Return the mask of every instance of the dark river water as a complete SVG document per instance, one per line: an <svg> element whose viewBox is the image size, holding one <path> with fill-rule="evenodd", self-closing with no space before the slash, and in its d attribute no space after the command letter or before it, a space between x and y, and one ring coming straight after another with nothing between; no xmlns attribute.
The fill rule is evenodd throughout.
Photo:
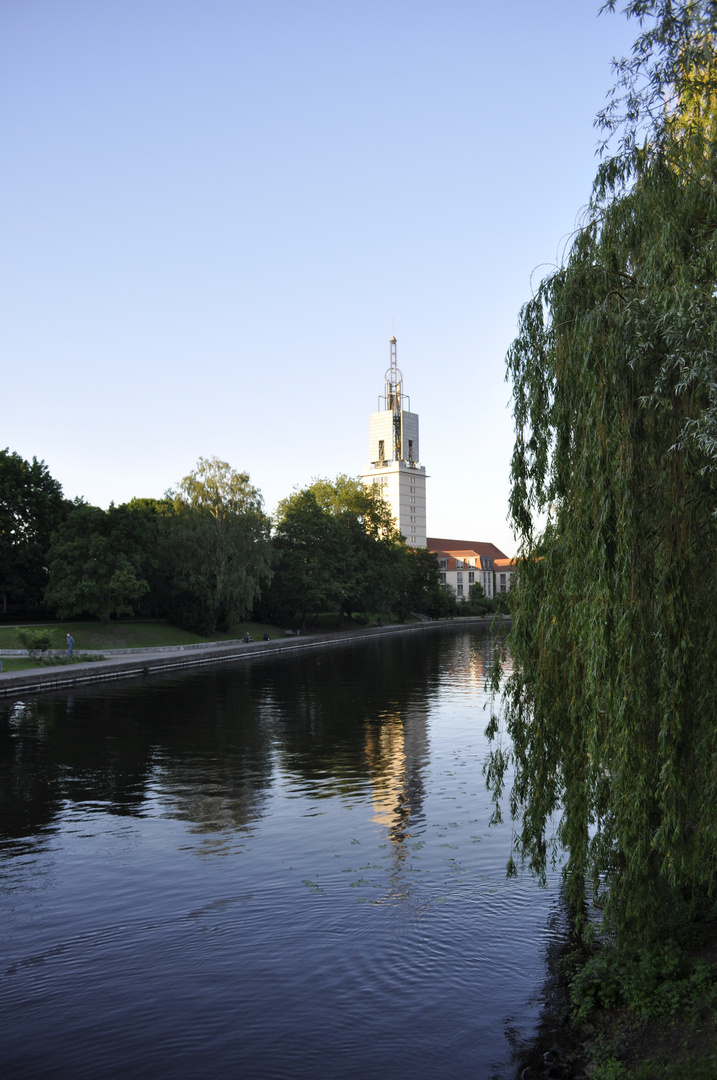
<svg viewBox="0 0 717 1080"><path fill-rule="evenodd" d="M0 706L0 1075L5 1078L270 1078L298 1080L321 1078L510 1078L516 1074L515 1051L531 1038L539 1012L546 950L555 934L556 882L542 890L528 877L507 881L503 870L510 853L511 823L489 828L491 808L482 773L487 747L485 674L493 643L489 631L437 630L240 666L94 686Z"/></svg>

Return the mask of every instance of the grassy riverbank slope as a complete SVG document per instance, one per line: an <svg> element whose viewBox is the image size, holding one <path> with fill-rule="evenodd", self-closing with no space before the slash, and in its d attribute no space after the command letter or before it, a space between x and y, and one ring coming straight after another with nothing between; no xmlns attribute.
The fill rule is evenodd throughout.
<svg viewBox="0 0 717 1080"><path fill-rule="evenodd" d="M247 620L236 624L226 633L218 633L205 637L173 626L165 620L129 619L111 622L108 626L99 621L73 621L32 624L32 628L47 630L51 633L51 648L59 650L66 648L66 637L69 632L74 639L74 653L80 654L86 651L106 653L122 649L149 649L238 640L248 632L252 640L261 640L266 633L271 640L284 636L285 631L277 627ZM0 626L0 651L23 649L17 626ZM22 657L4 657L3 671L24 670L38 666L37 661Z"/></svg>
<svg viewBox="0 0 717 1080"><path fill-rule="evenodd" d="M26 625L34 630L48 630L51 636L51 650L65 650L68 632L74 639L75 659L87 652L111 655L114 650L139 649L155 649L202 644L221 644L242 639L246 633L255 641L283 639L288 630L273 625L247 620L232 625L226 633L217 632L207 637L178 628L161 619L123 619L106 625L100 621L39 622ZM38 666L38 661L23 657L2 657L3 650L26 650L18 632L25 628L22 624L17 626L0 626L0 655L4 671L26 670ZM309 631L311 636L340 632L342 634L363 629L374 620L364 617L354 620L346 618L340 628L337 624L337 616L332 614L319 616ZM383 625L390 625L383 619Z"/></svg>
<svg viewBox="0 0 717 1080"><path fill-rule="evenodd" d="M33 629L48 629L53 635L53 648L63 648L69 632L75 640L75 650L106 650L132 648L152 648L218 641L233 640L244 635L247 631L253 636L262 636L266 632L275 637L283 635L284 631L272 626L247 621L235 624L227 633L215 633L209 638L174 627L165 620L128 619L111 622L108 626L99 621L70 621L32 624ZM18 637L16 626L0 627L0 649L19 649L23 647Z"/></svg>

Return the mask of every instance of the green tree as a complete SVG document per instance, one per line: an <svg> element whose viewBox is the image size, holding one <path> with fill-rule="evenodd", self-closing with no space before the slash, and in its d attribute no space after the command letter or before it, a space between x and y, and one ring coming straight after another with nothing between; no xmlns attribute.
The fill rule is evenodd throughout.
<svg viewBox="0 0 717 1080"><path fill-rule="evenodd" d="M342 547L342 564L341 585L343 597L338 606L339 625L344 614L350 617L354 612L388 611L392 608L397 584L396 575L398 563L404 544L395 526L390 508L375 486L366 487L360 479L340 474L333 483L324 480L316 482L313 487L320 505L332 514L340 530Z"/></svg>
<svg viewBox="0 0 717 1080"><path fill-rule="evenodd" d="M249 477L215 458L200 458L195 470L181 481L176 491L168 493L172 503L172 513L159 515L162 558L168 573L167 610L174 622L205 634L226 630L249 611L260 594L261 585L271 579L270 521L264 513L261 493L250 484Z"/></svg>
<svg viewBox="0 0 717 1080"><path fill-rule="evenodd" d="M392 606L400 623L412 612L427 615L432 618L446 618L456 613L457 605L453 591L441 584L438 557L426 548L410 548L402 545L397 554L399 565L394 577L396 587L394 600Z"/></svg>
<svg viewBox="0 0 717 1080"><path fill-rule="evenodd" d="M59 526L67 507L60 484L52 478L44 462L33 459L30 463L16 453L5 449L0 452L0 603L4 612L9 602L31 608L39 605L47 579L47 553L52 532Z"/></svg>
<svg viewBox="0 0 717 1080"><path fill-rule="evenodd" d="M142 563L142 574L148 585L147 591L138 600L136 607L137 613L146 613L156 616L165 615L172 599L171 588L171 554L165 550L166 545L165 540L168 533L167 518L173 514L173 501L166 496L161 499L140 497L134 498L124 505L134 515L138 531L141 535L144 551Z"/></svg>
<svg viewBox="0 0 717 1080"><path fill-rule="evenodd" d="M344 554L341 530L337 519L319 504L315 492L309 488L295 493L279 504L274 540L276 564L274 577L262 607L269 617L283 623L298 619L302 629L306 629L308 619L326 611L336 611L345 598L342 575Z"/></svg>
<svg viewBox="0 0 717 1080"><path fill-rule="evenodd" d="M715 588L717 584L717 459L714 420L717 397L717 162L713 132L715 4L671 3L629 3L630 13L655 17L621 71L624 133L619 154L601 164L589 212L564 265L546 278L521 313L519 334L508 355L516 431L509 510L522 543L521 571L511 597L513 673L505 684L505 720L512 748L496 744L487 770L497 795L511 770L510 810L516 819L516 856L542 877L557 846L567 850L566 879L572 899L579 903L587 880L604 895L606 918L622 940L656 937L697 913L717 887L717 773ZM535 528L536 514L548 515L544 530ZM656 92L662 105L650 120Z"/></svg>
<svg viewBox="0 0 717 1080"><path fill-rule="evenodd" d="M359 479L341 475L334 480L320 479L305 489L295 492L279 504L275 528L274 545L277 556L276 574L266 601L268 612L281 619L299 619L304 628L309 618L323 612L335 611L339 619L356 612L391 610L398 586L400 552L404 546L393 524L390 509L375 489L364 487Z"/></svg>
<svg viewBox="0 0 717 1080"><path fill-rule="evenodd" d="M112 615L132 614L136 601L147 592L148 586L142 575L147 546L143 520L126 506L110 506L108 511L77 501L66 519L53 536L48 555L49 579L45 592L45 603L62 618L83 615L98 616L108 624Z"/></svg>

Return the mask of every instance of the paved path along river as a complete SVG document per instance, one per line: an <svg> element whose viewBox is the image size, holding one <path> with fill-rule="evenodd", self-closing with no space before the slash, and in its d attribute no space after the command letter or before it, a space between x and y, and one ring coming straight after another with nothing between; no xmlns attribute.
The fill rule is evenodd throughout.
<svg viewBox="0 0 717 1080"><path fill-rule="evenodd" d="M23 694L63 688L84 683L160 673L177 669L221 663L233 663L281 655L291 651L303 652L323 648L347 645L397 634L422 633L461 626L488 627L493 623L493 616L473 617L440 622L434 621L314 633L246 643L242 641L214 642L146 649L103 650L104 659L63 665L42 666L22 671L0 671L0 696L18 696ZM16 650L0 650L0 660L5 656L24 656L23 652Z"/></svg>

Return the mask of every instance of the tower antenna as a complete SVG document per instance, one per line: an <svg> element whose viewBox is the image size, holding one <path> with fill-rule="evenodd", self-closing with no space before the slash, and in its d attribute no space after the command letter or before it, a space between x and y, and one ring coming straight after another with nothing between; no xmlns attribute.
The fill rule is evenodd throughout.
<svg viewBox="0 0 717 1080"><path fill-rule="evenodd" d="M390 367L386 373L386 406L393 412L393 453L392 457L394 461L403 460L402 416L402 373L397 366L397 341L394 334L390 340Z"/></svg>
<svg viewBox="0 0 717 1080"><path fill-rule="evenodd" d="M418 415L411 412L411 402L409 396L403 393L403 375L397 363L397 340L394 332L390 339L390 365L385 372L385 394L378 397L378 410L370 417L370 469L362 476L365 486L375 486L390 508L398 531L411 547L426 547L426 468L420 464ZM392 328L396 320L392 315Z"/></svg>

